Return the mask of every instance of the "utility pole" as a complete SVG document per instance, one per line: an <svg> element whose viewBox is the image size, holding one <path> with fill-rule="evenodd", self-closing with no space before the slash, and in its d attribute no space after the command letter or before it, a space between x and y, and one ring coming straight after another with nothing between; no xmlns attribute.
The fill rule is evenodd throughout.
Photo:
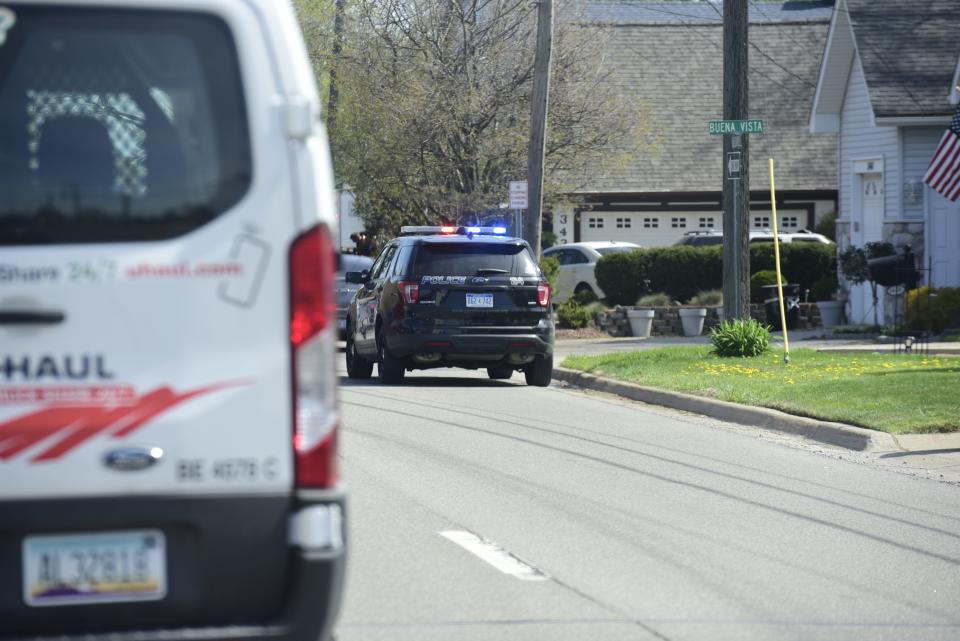
<svg viewBox="0 0 960 641"><path fill-rule="evenodd" d="M328 131L332 130L335 124L339 98L338 73L339 60L342 53L344 36L344 28L345 0L335 0L334 24L333 29L334 36L331 54L331 62L329 74L329 89L326 113L326 124Z"/></svg>
<svg viewBox="0 0 960 641"><path fill-rule="evenodd" d="M725 319L750 319L749 275L749 156L748 135L723 135L723 285ZM748 0L724 0L723 5L724 36L723 116L725 120L742 120L748 118Z"/></svg>
<svg viewBox="0 0 960 641"><path fill-rule="evenodd" d="M542 203L546 124L548 107L550 72L553 32L553 0L538 0L538 21L532 97L531 124L528 152L528 187L529 193L527 214L523 222L523 236L540 257Z"/></svg>

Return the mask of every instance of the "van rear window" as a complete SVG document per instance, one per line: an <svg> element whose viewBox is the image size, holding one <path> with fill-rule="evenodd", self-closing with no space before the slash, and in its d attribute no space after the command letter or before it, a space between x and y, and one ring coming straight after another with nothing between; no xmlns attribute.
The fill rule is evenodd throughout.
<svg viewBox="0 0 960 641"><path fill-rule="evenodd" d="M5 31L0 36L0 245L15 245L136 241L173 238L202 226L237 203L250 187L252 170L247 118L236 50L229 28L221 19L207 14L165 11L74 8L3 3L15 18L4 21Z"/></svg>
<svg viewBox="0 0 960 641"><path fill-rule="evenodd" d="M415 258L414 275L441 275L470 276L482 274L536 277L539 273L538 269L526 247L522 245L467 242L461 243L426 243L419 245Z"/></svg>

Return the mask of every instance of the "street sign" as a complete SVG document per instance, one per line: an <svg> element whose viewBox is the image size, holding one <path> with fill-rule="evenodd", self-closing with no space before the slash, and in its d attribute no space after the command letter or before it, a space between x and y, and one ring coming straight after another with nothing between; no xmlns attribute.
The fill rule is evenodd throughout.
<svg viewBox="0 0 960 641"><path fill-rule="evenodd" d="M713 120L709 121L709 135L760 134L764 134L764 121L759 119L751 119L749 120Z"/></svg>
<svg viewBox="0 0 960 641"><path fill-rule="evenodd" d="M741 152L727 152L727 162L726 166L727 170L727 180L739 180L741 177Z"/></svg>
<svg viewBox="0 0 960 641"><path fill-rule="evenodd" d="M512 181L509 183L510 209L527 209L528 205L528 185L527 181Z"/></svg>

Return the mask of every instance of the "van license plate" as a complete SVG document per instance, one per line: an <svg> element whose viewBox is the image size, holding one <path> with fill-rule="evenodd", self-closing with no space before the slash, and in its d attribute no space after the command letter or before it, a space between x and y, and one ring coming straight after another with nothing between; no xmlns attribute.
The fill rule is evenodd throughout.
<svg viewBox="0 0 960 641"><path fill-rule="evenodd" d="M493 294L480 294L466 293L466 307L493 308Z"/></svg>
<svg viewBox="0 0 960 641"><path fill-rule="evenodd" d="M166 596L166 552L164 534L156 530L26 537L23 543L23 593L25 604L33 607L159 600Z"/></svg>

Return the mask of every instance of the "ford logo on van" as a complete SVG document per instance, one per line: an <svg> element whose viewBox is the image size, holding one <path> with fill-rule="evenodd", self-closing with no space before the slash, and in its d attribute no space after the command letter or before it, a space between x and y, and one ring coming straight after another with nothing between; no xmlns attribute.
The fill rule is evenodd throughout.
<svg viewBox="0 0 960 641"><path fill-rule="evenodd" d="M160 460L163 455L163 448L155 447L148 448L132 447L125 447L110 451L104 458L104 463L107 467L119 471L135 471L145 469L153 465Z"/></svg>

